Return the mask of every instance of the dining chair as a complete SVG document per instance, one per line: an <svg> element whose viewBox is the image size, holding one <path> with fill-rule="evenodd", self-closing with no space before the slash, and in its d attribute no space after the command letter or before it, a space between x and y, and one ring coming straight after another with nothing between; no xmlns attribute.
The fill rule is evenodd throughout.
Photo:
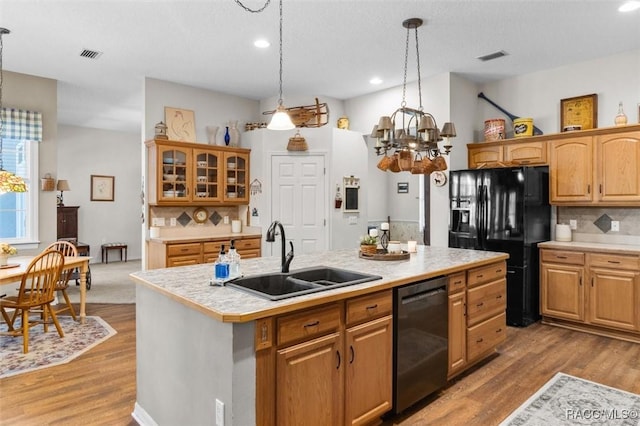
<svg viewBox="0 0 640 426"><path fill-rule="evenodd" d="M69 284L69 280L75 270L72 269L66 269L61 272L60 278L57 282L55 288L55 292L61 292L67 305L60 309L56 309L55 313L59 314L63 312L69 311L73 319L76 320L76 316L75 311L70 301L67 291ZM57 241L51 244L43 251L52 250L56 250L61 252L65 257L70 256L78 256L77 247L72 243L68 241Z"/></svg>
<svg viewBox="0 0 640 426"><path fill-rule="evenodd" d="M8 327L8 331L3 333L15 336L23 335L23 353L28 353L29 328L39 324L43 324L45 332L48 332L48 314L50 314L60 337L65 337L57 318L56 313L51 307L51 302L55 299L54 290L61 273L64 263L64 256L60 251L48 250L35 257L27 267L22 277L19 290L17 296L10 296L0 299L0 312ZM29 319L29 313L36 310L41 314L38 319ZM20 327L16 327L16 320L21 313L21 320ZM11 316L7 313L7 309L14 309Z"/></svg>

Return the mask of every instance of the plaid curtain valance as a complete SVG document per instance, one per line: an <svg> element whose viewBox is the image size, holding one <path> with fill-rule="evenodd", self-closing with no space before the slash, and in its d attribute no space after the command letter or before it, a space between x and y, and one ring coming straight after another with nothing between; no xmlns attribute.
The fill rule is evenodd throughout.
<svg viewBox="0 0 640 426"><path fill-rule="evenodd" d="M38 112L4 108L0 112L2 115L2 137L8 139L25 140L42 142L42 113Z"/></svg>

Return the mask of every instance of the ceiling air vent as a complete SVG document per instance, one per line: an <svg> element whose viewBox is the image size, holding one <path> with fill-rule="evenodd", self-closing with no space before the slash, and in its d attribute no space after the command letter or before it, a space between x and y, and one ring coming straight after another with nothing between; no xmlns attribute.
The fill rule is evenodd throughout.
<svg viewBox="0 0 640 426"><path fill-rule="evenodd" d="M508 55L508 53L504 51L500 50L502 51L499 51L482 56L476 58L482 61L487 61L499 58Z"/></svg>
<svg viewBox="0 0 640 426"><path fill-rule="evenodd" d="M96 59L102 55L102 52L85 49L83 49L83 50L80 54L81 57L92 59Z"/></svg>

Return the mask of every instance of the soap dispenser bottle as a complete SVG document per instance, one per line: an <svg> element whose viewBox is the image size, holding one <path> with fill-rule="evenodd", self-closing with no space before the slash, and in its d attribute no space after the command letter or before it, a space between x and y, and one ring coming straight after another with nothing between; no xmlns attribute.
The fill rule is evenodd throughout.
<svg viewBox="0 0 640 426"><path fill-rule="evenodd" d="M218 257L215 263L214 268L214 275L216 280L220 281L225 280L229 278L229 265L227 257L225 253L225 246L221 244L221 249Z"/></svg>
<svg viewBox="0 0 640 426"><path fill-rule="evenodd" d="M236 251L235 244L235 240L231 240L231 243L229 251L227 255L229 266L229 278L235 278L241 275L240 270L240 254Z"/></svg>

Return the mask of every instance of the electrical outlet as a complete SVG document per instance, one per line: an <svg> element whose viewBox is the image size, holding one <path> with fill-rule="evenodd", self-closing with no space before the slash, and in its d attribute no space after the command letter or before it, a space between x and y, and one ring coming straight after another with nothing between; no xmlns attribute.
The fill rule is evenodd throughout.
<svg viewBox="0 0 640 426"><path fill-rule="evenodd" d="M153 218L152 221L152 226L165 226L165 219L163 218Z"/></svg>
<svg viewBox="0 0 640 426"><path fill-rule="evenodd" d="M170 226L175 227L177 224L176 218L170 218Z"/></svg>
<svg viewBox="0 0 640 426"><path fill-rule="evenodd" d="M619 232L620 230L620 222L618 221L611 221L611 231L614 232Z"/></svg>
<svg viewBox="0 0 640 426"><path fill-rule="evenodd" d="M356 225L358 217L356 216L350 216L348 219L348 223L351 225Z"/></svg>
<svg viewBox="0 0 640 426"><path fill-rule="evenodd" d="M223 219L223 223L225 224L229 224L229 216L224 216Z"/></svg>
<svg viewBox="0 0 640 426"><path fill-rule="evenodd" d="M572 219L568 221L570 222L569 223L571 230L576 230L577 228L577 220Z"/></svg>
<svg viewBox="0 0 640 426"><path fill-rule="evenodd" d="M224 426L224 403L218 399L216 399L216 426Z"/></svg>

